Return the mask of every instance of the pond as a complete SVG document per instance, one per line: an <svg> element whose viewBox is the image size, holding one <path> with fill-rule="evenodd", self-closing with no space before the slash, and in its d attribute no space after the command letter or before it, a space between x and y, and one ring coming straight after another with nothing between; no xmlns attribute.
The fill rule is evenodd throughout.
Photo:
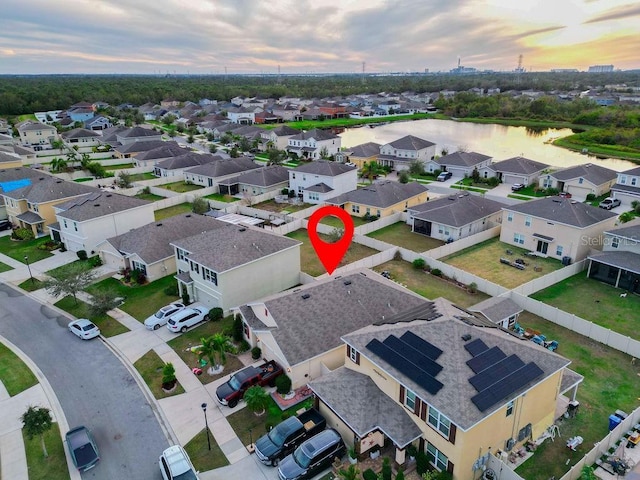
<svg viewBox="0 0 640 480"><path fill-rule="evenodd" d="M473 151L492 156L495 162L516 156L522 156L557 167L567 167L592 162L616 171L621 171L637 167L633 162L615 159L599 159L593 156L585 155L552 145L550 141L573 134L572 130L567 128L557 129L506 126L497 124L480 124L447 120L426 119L413 121L391 123L374 127L350 128L341 134L343 147L350 147L369 142L385 144L407 135L413 135L435 143L438 155L444 147L451 153L462 148L468 151Z"/></svg>

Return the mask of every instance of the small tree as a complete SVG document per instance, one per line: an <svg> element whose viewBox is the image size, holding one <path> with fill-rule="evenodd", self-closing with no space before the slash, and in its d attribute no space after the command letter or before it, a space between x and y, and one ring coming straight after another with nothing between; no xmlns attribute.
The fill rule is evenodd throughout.
<svg viewBox="0 0 640 480"><path fill-rule="evenodd" d="M177 379L175 375L175 369L172 363L168 362L170 363L166 363L163 367L162 374L162 386L165 390L169 390L174 387L175 383L176 383Z"/></svg>
<svg viewBox="0 0 640 480"><path fill-rule="evenodd" d="M192 205L192 212L198 214L202 215L210 210L210 205L208 201L204 198L202 197L195 197L193 202Z"/></svg>
<svg viewBox="0 0 640 480"><path fill-rule="evenodd" d="M221 371L226 363L226 354L229 348L229 338L221 333L217 333L207 338L201 338L201 345L195 350L199 357L201 359L206 357L210 365L208 373L212 375Z"/></svg>
<svg viewBox="0 0 640 480"><path fill-rule="evenodd" d="M251 355L253 360L258 360L261 356L262 352L260 347L259 347L256 346L251 349Z"/></svg>
<svg viewBox="0 0 640 480"><path fill-rule="evenodd" d="M234 318L233 329L233 340L238 343L244 339L244 329L243 322L241 314L236 314Z"/></svg>
<svg viewBox="0 0 640 480"><path fill-rule="evenodd" d="M350 464L347 468L343 468L338 471L338 476L344 480L358 480L360 477L360 471L355 464Z"/></svg>
<svg viewBox="0 0 640 480"><path fill-rule="evenodd" d="M337 242L343 237L344 233L344 229L339 228L335 227L328 235L328 243L335 243Z"/></svg>
<svg viewBox="0 0 640 480"><path fill-rule="evenodd" d="M248 408L255 414L259 416L264 414L265 412L269 397L267 393L264 388L258 385L254 385L246 390L244 395L244 399Z"/></svg>
<svg viewBox="0 0 640 480"><path fill-rule="evenodd" d="M285 395L291 391L292 383L291 379L287 374L282 374L275 379L276 390L278 394Z"/></svg>
<svg viewBox="0 0 640 480"><path fill-rule="evenodd" d="M398 174L398 181L403 184L409 183L409 182L411 179L409 174L405 169Z"/></svg>
<svg viewBox="0 0 640 480"><path fill-rule="evenodd" d="M424 168L424 164L425 163L420 160L416 159L417 160L412 161L409 166L409 172L414 175L423 175L425 172Z"/></svg>
<svg viewBox="0 0 640 480"><path fill-rule="evenodd" d="M44 458L48 457L48 453L45 444L44 435L52 426L52 421L49 408L29 406L26 412L21 417L22 423L28 438L31 439L36 436L40 436Z"/></svg>
<svg viewBox="0 0 640 480"><path fill-rule="evenodd" d="M209 152L212 153L216 153L218 149L217 145L212 143L209 147Z"/></svg>
<svg viewBox="0 0 640 480"><path fill-rule="evenodd" d="M426 263L426 261L422 258L416 258L412 263L413 267L416 269L420 270L424 270Z"/></svg>
<svg viewBox="0 0 640 480"><path fill-rule="evenodd" d="M383 459L382 472L381 471L382 480L392 480L392 471L390 461L388 457L384 457Z"/></svg>
<svg viewBox="0 0 640 480"><path fill-rule="evenodd" d="M77 293L83 290L94 280L95 276L93 272L87 269L86 265L81 263L71 263L59 270L55 277L52 277L46 280L43 285L47 292L53 296L66 295L72 295L77 305Z"/></svg>
<svg viewBox="0 0 640 480"><path fill-rule="evenodd" d="M106 314L107 312L116 308L120 305L122 300L114 290L107 290L105 291L98 291L93 294L92 303L90 304L89 311L92 316L100 316Z"/></svg>
<svg viewBox="0 0 640 480"><path fill-rule="evenodd" d="M479 183L480 181L480 174L476 166L473 170L471 176L471 177L474 183Z"/></svg>
<svg viewBox="0 0 640 480"><path fill-rule="evenodd" d="M194 143L194 136L191 134L189 134L187 138L187 143L191 144Z"/></svg>
<svg viewBox="0 0 640 480"><path fill-rule="evenodd" d="M117 185L121 188L129 188L132 186L131 175L126 172L122 171L118 174L117 181L116 179Z"/></svg>
<svg viewBox="0 0 640 480"><path fill-rule="evenodd" d="M211 321L219 321L223 319L224 317L224 312L222 308L218 307L215 307L211 309L209 313L209 317Z"/></svg>

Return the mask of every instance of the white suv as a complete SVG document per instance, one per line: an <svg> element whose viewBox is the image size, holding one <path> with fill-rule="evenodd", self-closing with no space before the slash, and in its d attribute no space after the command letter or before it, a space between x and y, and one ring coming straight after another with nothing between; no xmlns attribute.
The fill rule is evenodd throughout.
<svg viewBox="0 0 640 480"><path fill-rule="evenodd" d="M159 465L163 480L199 480L198 473L193 466L185 450L179 445L175 445L165 449L159 459Z"/></svg>
<svg viewBox="0 0 640 480"><path fill-rule="evenodd" d="M188 328L193 326L201 322L209 320L209 308L201 304L193 304L170 317L166 324L167 328L173 332L186 332Z"/></svg>
<svg viewBox="0 0 640 480"><path fill-rule="evenodd" d="M168 319L173 315L186 307L181 303L176 302L169 305L164 306L154 314L145 319L144 324L147 329L152 330L157 330L161 326L166 324Z"/></svg>

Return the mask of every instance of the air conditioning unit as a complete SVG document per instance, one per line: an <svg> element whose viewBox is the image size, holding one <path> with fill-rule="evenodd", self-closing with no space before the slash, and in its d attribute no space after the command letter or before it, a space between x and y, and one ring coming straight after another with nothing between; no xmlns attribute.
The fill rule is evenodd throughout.
<svg viewBox="0 0 640 480"><path fill-rule="evenodd" d="M515 439L511 438L505 442L505 450L507 451L511 451L515 445Z"/></svg>

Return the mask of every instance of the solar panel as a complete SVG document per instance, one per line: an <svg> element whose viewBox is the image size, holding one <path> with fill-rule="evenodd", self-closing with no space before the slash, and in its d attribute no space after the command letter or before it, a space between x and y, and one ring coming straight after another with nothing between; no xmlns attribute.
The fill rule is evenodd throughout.
<svg viewBox="0 0 640 480"><path fill-rule="evenodd" d="M425 372L434 377L436 377L443 367L438 364L428 357L408 344L393 335L391 335L382 342L401 356L407 359L424 370Z"/></svg>
<svg viewBox="0 0 640 480"><path fill-rule="evenodd" d="M481 339L477 339L473 341L464 345L465 349L474 357L478 355L488 349L488 347Z"/></svg>
<svg viewBox="0 0 640 480"><path fill-rule="evenodd" d="M472 401L480 411L484 411L491 407L497 403L506 399L518 390L533 380L537 379L545 372L533 362L531 362L514 371L504 379L482 391L471 398Z"/></svg>
<svg viewBox="0 0 640 480"><path fill-rule="evenodd" d="M477 374L469 379L469 381L478 392L484 390L490 386L497 383L505 378L515 370L519 369L524 366L524 362L516 355L514 354L496 363L491 367Z"/></svg>
<svg viewBox="0 0 640 480"><path fill-rule="evenodd" d="M399 338L403 341L433 360L437 360L438 358L443 352L440 348L437 347L413 333L409 331L407 331Z"/></svg>
<svg viewBox="0 0 640 480"><path fill-rule="evenodd" d="M474 373L478 373L492 366L507 356L499 347L493 347L476 356L466 362L468 366L472 369Z"/></svg>

